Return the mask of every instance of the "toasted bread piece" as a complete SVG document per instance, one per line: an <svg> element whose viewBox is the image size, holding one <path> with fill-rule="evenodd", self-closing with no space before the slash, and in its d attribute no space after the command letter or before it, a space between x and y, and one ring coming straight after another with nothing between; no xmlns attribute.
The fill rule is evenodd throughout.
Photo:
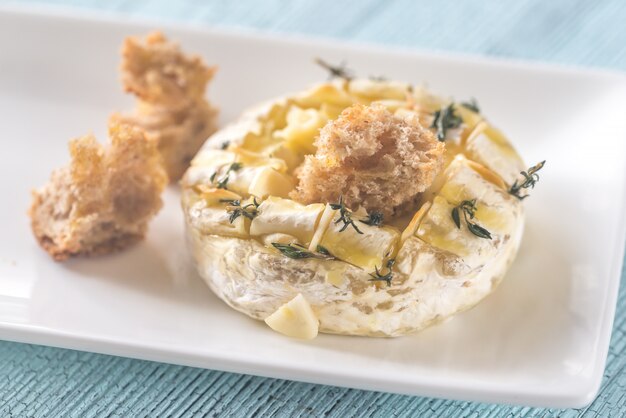
<svg viewBox="0 0 626 418"><path fill-rule="evenodd" d="M158 149L162 156L164 166L171 181L180 179L188 167L191 160L208 137L216 131L216 110L203 100L192 107L176 112L162 108L143 104L138 107L135 113L126 115L120 114L112 114L110 123L122 123L132 125L140 128L152 139L156 142Z"/></svg>
<svg viewBox="0 0 626 418"><path fill-rule="evenodd" d="M182 52L177 44L170 42L159 31L147 35L144 41L135 37L129 37L125 39L122 49L122 80L125 90L134 94L141 100L156 106L160 105L172 110L184 108L203 100L207 84L213 77L217 67L207 67L202 58L196 55L187 55Z"/></svg>
<svg viewBox="0 0 626 418"><path fill-rule="evenodd" d="M164 161L166 170L171 181L176 181L182 176L190 161L202 144L217 128L217 118L218 112L205 98L206 87L216 71L216 67L208 67L199 56L184 54L177 44L171 43L159 32L148 35L144 40L132 37L125 39L122 51L122 79L125 90L134 94L138 99L138 105L134 113L127 115L114 115L112 119L125 123L141 127L148 135L156 140Z"/></svg>
<svg viewBox="0 0 626 418"><path fill-rule="evenodd" d="M358 104L345 109L337 119L328 123L321 131L315 143L317 150L315 155L308 155L297 173L300 183L291 194L292 198L303 203L324 202L337 202L341 194L349 208L356 209L360 206L370 212L377 211L388 217L394 216L409 202L413 202L417 195L428 188L442 168L444 147L429 130L422 127L415 115L404 117L396 116L380 105L366 106Z"/></svg>
<svg viewBox="0 0 626 418"><path fill-rule="evenodd" d="M72 140L69 145L71 157L70 165L54 171L48 184L33 193L33 202L30 209L32 231L42 247L56 260L63 260L75 255L105 254L121 249L143 238L149 222L162 206L161 194L167 182L167 177L155 142L146 138L142 131L129 125L111 124L109 128L110 143L108 147L102 147L91 134Z"/></svg>

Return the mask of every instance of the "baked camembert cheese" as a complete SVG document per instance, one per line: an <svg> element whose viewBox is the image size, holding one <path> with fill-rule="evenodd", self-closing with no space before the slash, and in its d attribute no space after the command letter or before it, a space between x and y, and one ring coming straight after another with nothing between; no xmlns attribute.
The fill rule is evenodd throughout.
<svg viewBox="0 0 626 418"><path fill-rule="evenodd" d="M515 258L522 235L524 216L521 201L540 166L528 170L508 140L479 113L475 103L455 103L408 84L392 81L348 78L338 78L288 96L272 100L244 113L238 121L211 136L195 157L183 179L183 206L189 244L199 273L218 296L234 309L267 323L272 329L293 337L312 338L321 333L372 336L399 336L415 332L471 307L494 290Z"/></svg>

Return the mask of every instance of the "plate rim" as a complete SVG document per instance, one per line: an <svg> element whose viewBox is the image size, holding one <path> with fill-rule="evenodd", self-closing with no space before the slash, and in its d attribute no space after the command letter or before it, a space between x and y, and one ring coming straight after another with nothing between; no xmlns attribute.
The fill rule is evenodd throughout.
<svg viewBox="0 0 626 418"><path fill-rule="evenodd" d="M357 42L344 39L289 33L287 39L279 33L241 27L237 28L132 15L122 13L66 6L37 4L1 4L0 14L36 18L61 19L99 24L130 25L161 28L204 35L245 40L254 39L284 45L332 48L350 48L363 52L416 58L421 60L459 64L468 62L505 71L516 70L602 79L626 84L626 71L529 60L524 59L422 49L383 43ZM321 384L379 391L388 391L375 383L378 379L354 381L346 374L316 373L306 369L304 380L301 371L291 366L228 359L223 356L209 356L153 345L143 345L136 342L75 334L50 328L0 321L0 340L40 345L196 367ZM622 239L614 246L606 298L608 303L604 305L602 313L602 328L596 345L593 378L589 384L563 395L532 393L495 392L448 385L426 385L422 382L405 383L392 393L473 401L562 408L569 407L579 408L589 405L599 393L606 364L619 293L626 243L626 216L622 216L616 229L616 239ZM622 191L620 202L621 213L626 213L626 191ZM623 168L622 182L626 185L626 164Z"/></svg>

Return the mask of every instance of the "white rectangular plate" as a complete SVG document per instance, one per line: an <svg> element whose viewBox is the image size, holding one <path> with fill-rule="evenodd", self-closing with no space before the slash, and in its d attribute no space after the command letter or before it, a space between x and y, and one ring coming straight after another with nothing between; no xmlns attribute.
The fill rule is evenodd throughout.
<svg viewBox="0 0 626 418"><path fill-rule="evenodd" d="M0 231L0 338L230 371L359 388L449 398L562 407L583 406L592 400L599 389L607 353L623 257L626 148L626 76L607 72L575 70L470 57L458 57L331 42L284 40L266 36L133 22L117 18L99 18L5 10L0 13L0 132L3 147L0 157ZM316 55L335 63L345 59L359 73L428 84L434 91L460 99L477 98L487 116L510 136L528 162L547 160L540 184L526 204L528 211L525 238L517 260L499 289L473 310L416 335L397 339L372 339L322 335L311 343L288 339L228 308L208 290L189 263L182 235L182 218L175 186L166 191L166 206L152 225L146 241L125 252L101 258L55 263L34 243L26 213L30 189L44 183L52 169L67 163L67 139L93 131L103 141L110 112L130 109L132 101L122 93L117 74L120 42L129 34L142 34L159 27L190 51L196 51L220 68L208 95L222 110L222 124L232 120L246 106L323 80L326 75L311 62Z"/></svg>

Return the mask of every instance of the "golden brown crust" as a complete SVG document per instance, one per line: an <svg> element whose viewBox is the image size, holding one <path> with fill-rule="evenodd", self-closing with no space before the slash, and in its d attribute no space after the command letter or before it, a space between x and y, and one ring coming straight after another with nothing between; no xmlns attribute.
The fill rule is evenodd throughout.
<svg viewBox="0 0 626 418"><path fill-rule="evenodd" d="M143 106L134 113L129 115L115 114L111 117L112 123L119 122L139 127L144 130L147 136L156 141L158 149L162 156L165 168L171 181L175 181L181 178L194 156L208 137L217 130L216 121L217 111L205 101L201 101L195 106L179 112L171 112L158 107L148 106Z"/></svg>
<svg viewBox="0 0 626 418"><path fill-rule="evenodd" d="M140 130L126 125L112 124L109 129L110 145L104 148L90 135L70 141L71 162L69 166L54 171L48 184L39 190L33 192L33 202L29 211L33 233L43 248L56 260L64 260L73 255L92 255L109 253L126 247L143 238L149 221L162 207L161 193L168 180L154 141L147 139Z"/></svg>
<svg viewBox="0 0 626 418"><path fill-rule="evenodd" d="M208 103L204 97L207 84L214 75L216 68L207 66L200 57L185 55L177 45L169 41L159 32L148 35L144 40L130 37L125 40L122 50L122 78L125 89L138 97L138 105L136 111L128 115L114 115L112 119L141 127L148 135L156 140L171 181L177 181L184 173L190 161L204 142L217 128L217 110Z"/></svg>
<svg viewBox="0 0 626 418"><path fill-rule="evenodd" d="M207 83L214 75L217 67L208 67L198 55L187 55L182 52L177 44L170 42L159 32L155 32L148 35L144 41L135 37L129 37L125 39L122 49L122 80L126 91L134 94L143 101L155 105L165 106L170 109L185 108L203 99Z"/></svg>
<svg viewBox="0 0 626 418"><path fill-rule="evenodd" d="M342 112L338 119L330 122L322 129L316 142L317 154L307 156L304 163L297 171L299 182L297 189L290 195L293 199L304 203L325 202L335 202L342 194L347 205L353 209L361 206L370 212L377 211L388 217L396 214L419 194L428 188L442 168L444 147L443 143L438 141L431 132L421 126L416 116L402 117L394 115L382 106L371 106L355 105Z"/></svg>

